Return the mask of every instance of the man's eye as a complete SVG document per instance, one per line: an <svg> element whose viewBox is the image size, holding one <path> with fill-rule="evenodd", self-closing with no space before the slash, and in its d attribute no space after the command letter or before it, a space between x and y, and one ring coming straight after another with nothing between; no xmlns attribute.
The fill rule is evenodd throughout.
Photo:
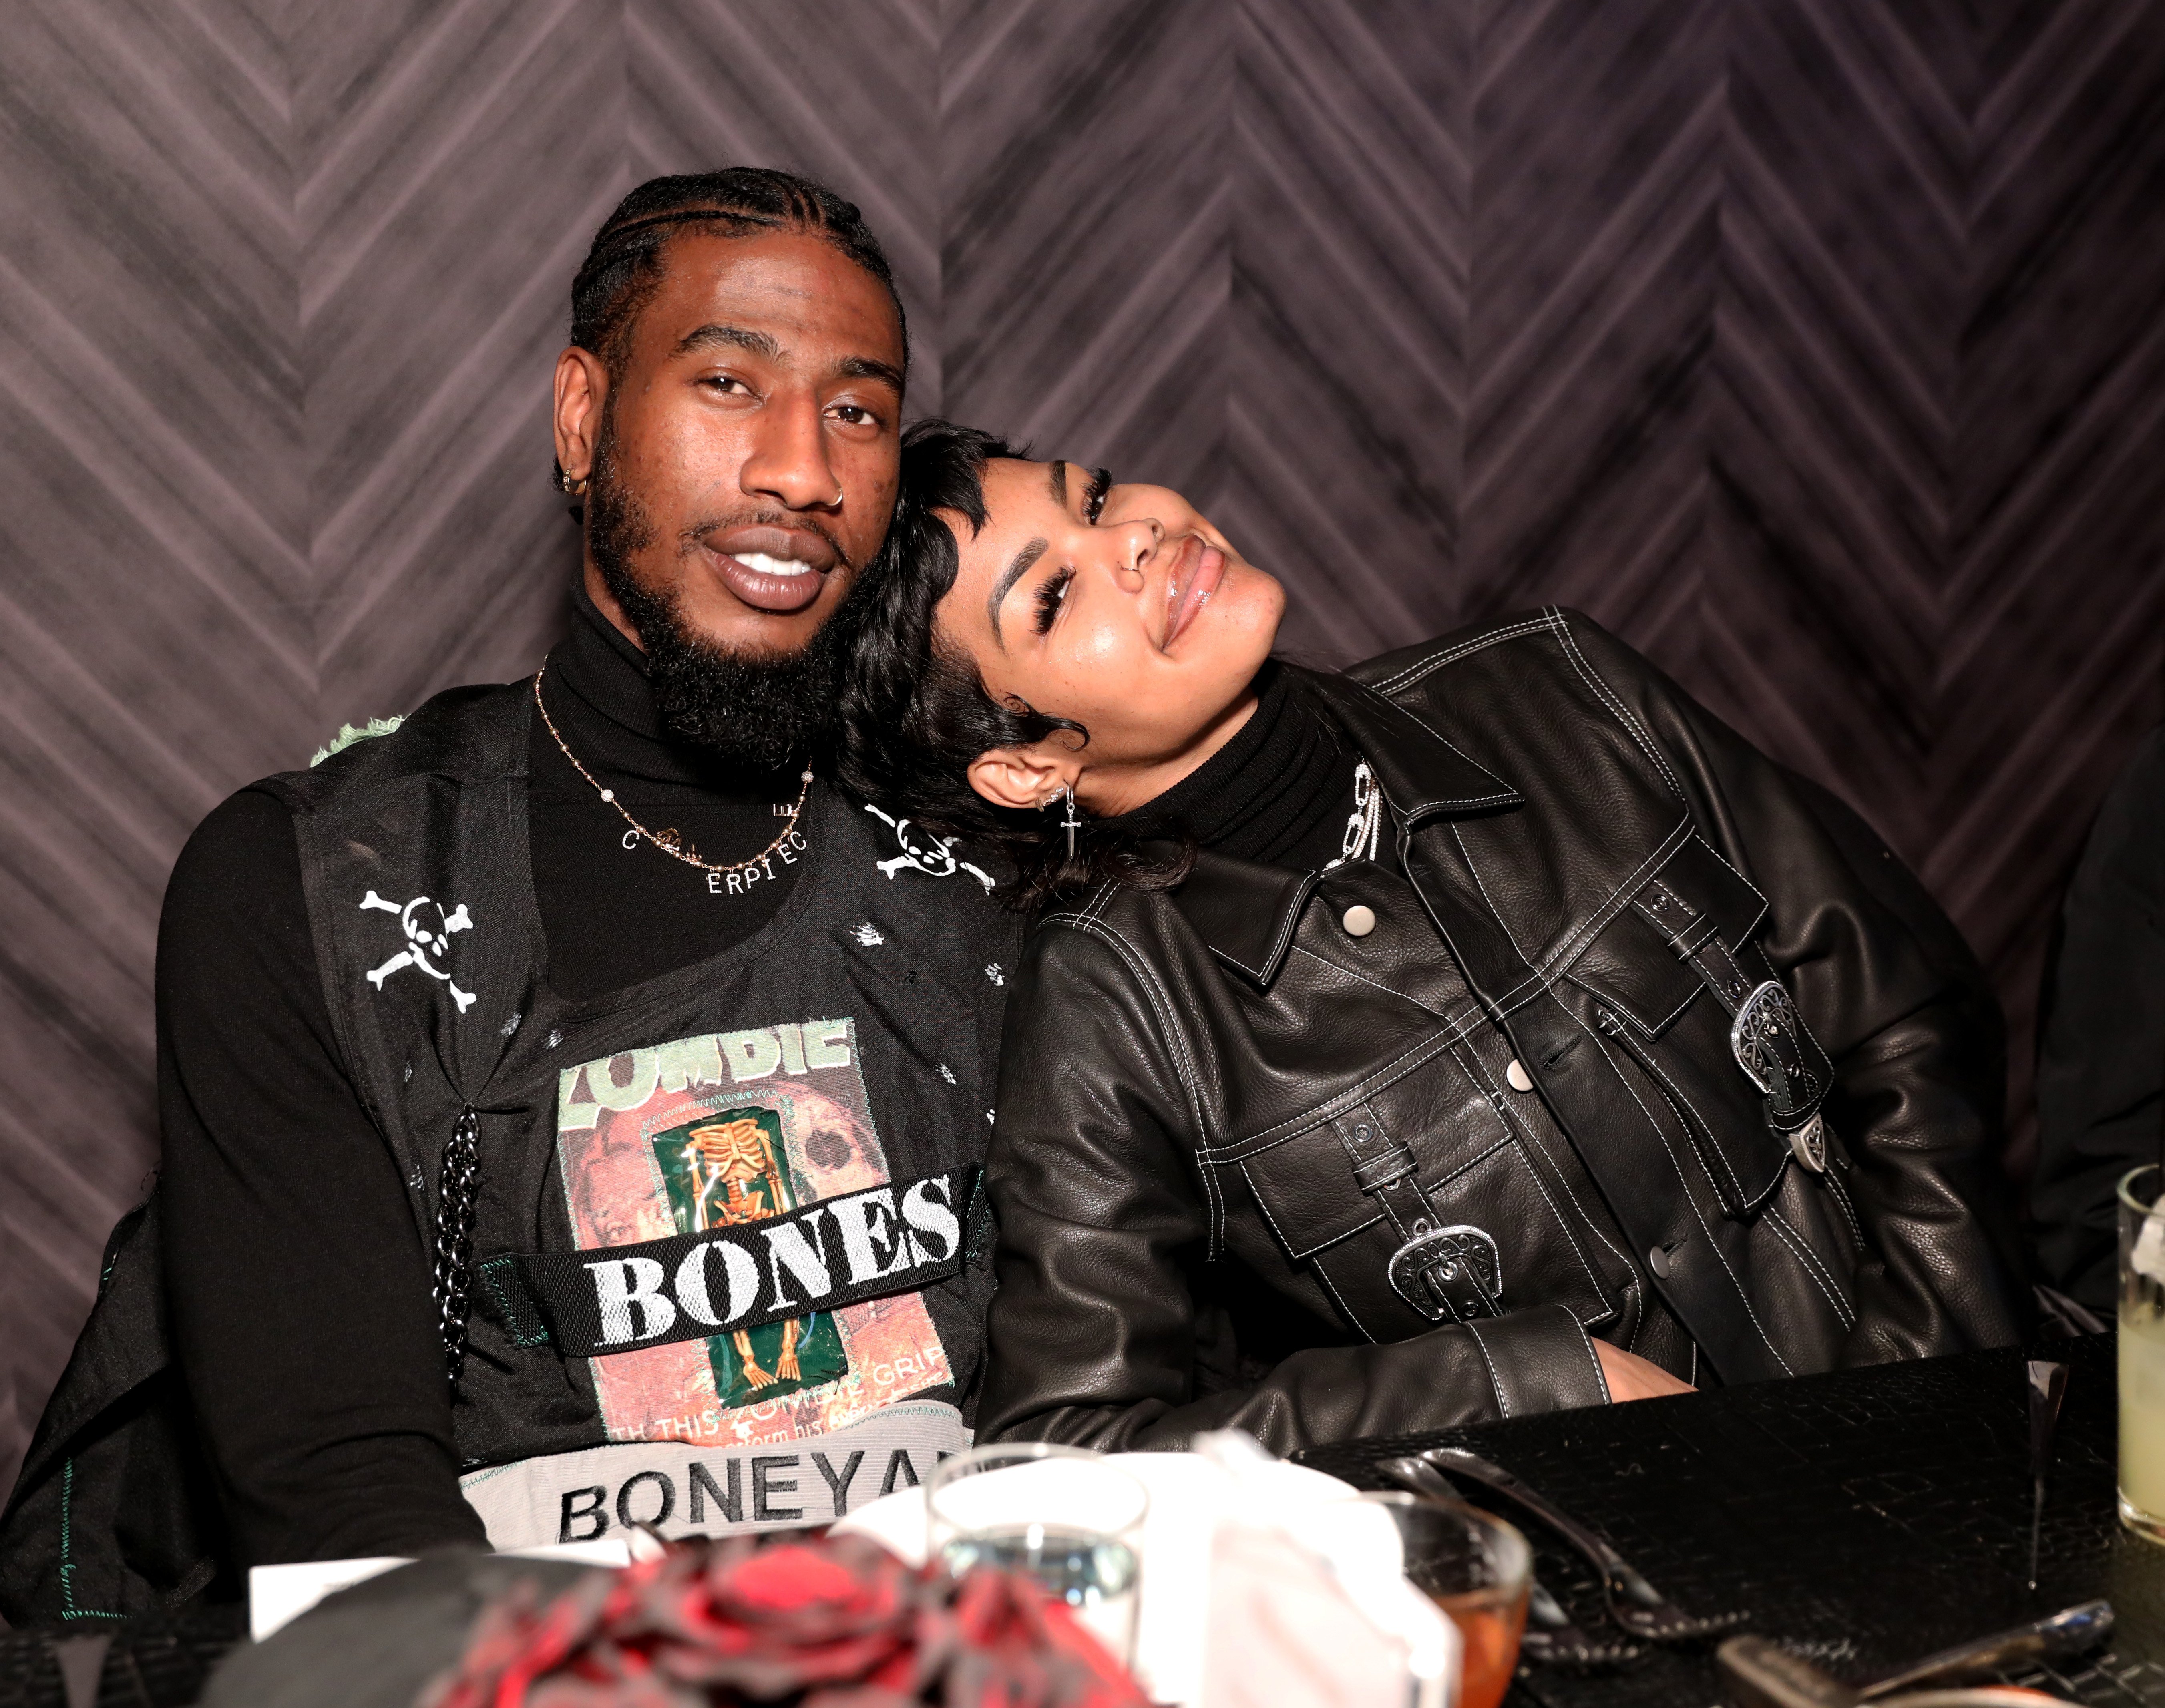
<svg viewBox="0 0 2165 1708"><path fill-rule="evenodd" d="M876 419L871 411L862 406L850 404L837 405L835 412L837 416L851 424L864 424L872 423Z"/></svg>
<svg viewBox="0 0 2165 1708"><path fill-rule="evenodd" d="M717 375L705 377L701 382L726 394L740 393L749 394L750 387L741 380L733 376Z"/></svg>
<svg viewBox="0 0 2165 1708"><path fill-rule="evenodd" d="M1033 627L1039 635L1047 633L1056 618L1074 578L1074 570L1064 567L1046 578L1035 594Z"/></svg>
<svg viewBox="0 0 2165 1708"><path fill-rule="evenodd" d="M1086 523L1093 526L1098 522L1113 482L1109 469L1100 468L1094 472L1084 496L1083 514Z"/></svg>

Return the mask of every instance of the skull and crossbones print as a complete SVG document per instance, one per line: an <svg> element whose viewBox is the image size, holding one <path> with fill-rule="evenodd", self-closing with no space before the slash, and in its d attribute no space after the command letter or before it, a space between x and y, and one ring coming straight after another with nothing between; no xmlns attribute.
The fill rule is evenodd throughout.
<svg viewBox="0 0 2165 1708"><path fill-rule="evenodd" d="M406 946L364 976L380 992L389 976L410 966L446 985L461 1015L477 999L477 994L461 989L447 970L436 963L448 953L451 934L472 929L473 923L463 902L449 913L424 894L403 904L387 900L371 888L358 905L361 910L378 910L398 915L406 937Z"/></svg>
<svg viewBox="0 0 2165 1708"><path fill-rule="evenodd" d="M899 869L912 869L935 878L951 877L962 871L977 878L988 894L996 887L993 877L978 867L961 858L954 852L956 839L938 837L923 831L924 844L920 846L910 834L911 820L898 820L873 804L867 804L866 810L887 823L893 830L900 853L894 858L874 862L877 869L892 881Z"/></svg>

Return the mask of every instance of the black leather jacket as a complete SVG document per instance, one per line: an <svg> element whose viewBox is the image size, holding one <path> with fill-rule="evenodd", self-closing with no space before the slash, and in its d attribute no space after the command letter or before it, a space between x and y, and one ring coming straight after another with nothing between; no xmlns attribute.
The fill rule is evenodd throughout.
<svg viewBox="0 0 2165 1708"><path fill-rule="evenodd" d="M1605 1400L1590 1333L1693 1380L1733 1383L2005 1342L2019 1334L2014 1288L1977 1206L1992 1193L2001 1111L1996 1036L1976 1022L1975 970L1928 900L1846 810L1809 793L1583 615L1550 609L1311 679L1382 784L1389 819L1378 860L1303 875L1204 854L1173 893L1108 887L1039 922L1010 1001L988 1183L1001 1230L980 1437L1049 1438L1114 1448L1179 1447L1198 1430L1238 1425L1276 1449Z"/></svg>

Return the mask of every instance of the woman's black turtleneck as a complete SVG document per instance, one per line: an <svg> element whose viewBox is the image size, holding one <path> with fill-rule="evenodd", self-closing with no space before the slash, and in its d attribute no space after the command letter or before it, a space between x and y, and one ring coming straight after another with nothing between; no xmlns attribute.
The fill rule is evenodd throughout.
<svg viewBox="0 0 2165 1708"><path fill-rule="evenodd" d="M211 1452L237 1554L244 1563L402 1553L482 1541L480 1520L461 1497L434 1315L405 1189L345 1073L317 969L292 820L282 800L251 788L229 798L199 825L176 865L161 923L157 971L159 1104L164 1143L164 1257L171 1336ZM724 864L758 852L784 825L774 806L796 799L798 779L735 772L667 738L656 719L640 653L578 593L572 633L551 653L543 689L550 719L596 782L581 778L536 718L529 751L529 850L553 986L572 999L598 995L684 966L740 942L771 917L790 887L795 868L776 858L759 882L732 888L643 843L624 847L626 825L596 788L608 788L650 829L674 829L708 862Z"/></svg>
<svg viewBox="0 0 2165 1708"><path fill-rule="evenodd" d="M1132 813L1106 820L1106 827L1141 837L1188 835L1204 847L1233 858L1303 871L1318 869L1341 855L1346 824L1353 809L1354 755L1329 715L1285 667L1272 662L1259 677L1257 709L1224 747L1173 788Z"/></svg>
<svg viewBox="0 0 2165 1708"><path fill-rule="evenodd" d="M551 652L543 681L543 702L564 747L537 717L529 736L529 837L535 895L548 947L550 984L574 1000L626 987L704 958L745 940L773 915L793 883L796 862L772 856L744 875L710 874L666 855L635 835L598 788L609 788L627 812L656 835L671 830L705 862L726 865L749 859L773 843L800 788L798 772L748 773L672 737L662 727L646 678L644 656L575 586L572 631ZM564 749L595 779L582 778Z"/></svg>

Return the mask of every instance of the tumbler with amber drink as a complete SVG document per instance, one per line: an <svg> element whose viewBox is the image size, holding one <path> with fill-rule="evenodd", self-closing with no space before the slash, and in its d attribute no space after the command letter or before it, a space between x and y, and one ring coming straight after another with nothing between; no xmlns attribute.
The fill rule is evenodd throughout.
<svg viewBox="0 0 2165 1708"><path fill-rule="evenodd" d="M1452 1620L1462 1637L1464 1661L1457 1708L1499 1708L1513 1675L1527 1614L1531 1563L1530 1547L1520 1532L1506 1522L1462 1503L1403 1493L1364 1494L1362 1500L1389 1513L1400 1535L1406 1578Z"/></svg>
<svg viewBox="0 0 2165 1708"><path fill-rule="evenodd" d="M2165 1174L2157 1164L2131 1170L2118 1187L2118 1263L2119 1510L2124 1525L2152 1542L2165 1542L2165 1205L2158 1202Z"/></svg>

